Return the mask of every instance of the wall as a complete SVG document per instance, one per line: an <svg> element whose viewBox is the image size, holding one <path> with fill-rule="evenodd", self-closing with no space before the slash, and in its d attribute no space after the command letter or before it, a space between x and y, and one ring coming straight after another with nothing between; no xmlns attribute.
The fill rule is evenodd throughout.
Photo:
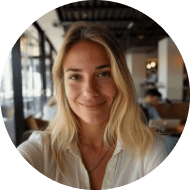
<svg viewBox="0 0 190 190"><path fill-rule="evenodd" d="M138 97L141 97L141 93L142 94L140 85L146 80L146 67L145 63L146 59L146 54L142 53L129 53L126 55L127 63L128 67L131 73L132 77L134 81L134 82Z"/></svg>
<svg viewBox="0 0 190 190"><path fill-rule="evenodd" d="M183 60L181 55L178 49L172 39L168 37L160 41L158 45L158 59L159 63L158 72L158 82L163 85L164 85L164 88L160 88L159 90L162 94L163 98L167 98L173 100L182 100L183 84Z"/></svg>

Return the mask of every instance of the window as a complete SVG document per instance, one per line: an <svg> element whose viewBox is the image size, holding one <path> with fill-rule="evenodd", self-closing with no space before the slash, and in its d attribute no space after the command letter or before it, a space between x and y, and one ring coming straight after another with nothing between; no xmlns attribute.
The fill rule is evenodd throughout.
<svg viewBox="0 0 190 190"><path fill-rule="evenodd" d="M12 57L11 53L10 53L5 64L5 66L2 75L0 90L0 99L1 109L3 117L4 122L7 130L13 143L16 144L15 126L14 117L14 106L13 89L12 70Z"/></svg>
<svg viewBox="0 0 190 190"><path fill-rule="evenodd" d="M24 114L25 118L31 115L35 116L36 117L40 117L42 113L42 103L41 99L42 89L42 79L40 69L41 69L40 62L40 55L39 38L39 34L36 28L32 25L23 33L23 34L20 40L21 44L21 58L22 72L21 70L22 76L22 90L23 94Z"/></svg>
<svg viewBox="0 0 190 190"><path fill-rule="evenodd" d="M43 106L46 102L47 98L53 95L52 68L53 63L55 59L56 53L51 43L47 38L37 23L35 23L26 30L15 44L6 62L1 81L0 92L0 101L2 112L3 118L8 132L15 146L18 146L21 142L24 131L28 129L24 121L27 117L32 116L36 118L39 118L43 116ZM46 93L46 97L44 96Z"/></svg>

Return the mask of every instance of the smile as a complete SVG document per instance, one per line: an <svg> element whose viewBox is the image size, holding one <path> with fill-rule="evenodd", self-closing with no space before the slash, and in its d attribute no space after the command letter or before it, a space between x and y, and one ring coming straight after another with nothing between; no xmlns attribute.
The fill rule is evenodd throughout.
<svg viewBox="0 0 190 190"><path fill-rule="evenodd" d="M78 104L90 110L95 110L101 108L105 103L104 101L103 103L93 104L86 104L80 103Z"/></svg>

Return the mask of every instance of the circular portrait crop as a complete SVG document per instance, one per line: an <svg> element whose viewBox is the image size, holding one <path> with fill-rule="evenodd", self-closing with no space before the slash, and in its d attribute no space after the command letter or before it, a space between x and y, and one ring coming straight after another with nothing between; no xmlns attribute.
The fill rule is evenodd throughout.
<svg viewBox="0 0 190 190"><path fill-rule="evenodd" d="M66 186L81 189L91 189L95 190L116 188L130 184L149 174L163 162L172 151L179 140L184 129L188 113L190 96L188 75L183 58L174 42L168 34L159 24L143 13L129 6L109 1L79 1L58 7L38 19L23 32L12 49L7 60L1 79L1 107L3 119L7 130L12 141L21 155L35 170L54 181Z"/></svg>

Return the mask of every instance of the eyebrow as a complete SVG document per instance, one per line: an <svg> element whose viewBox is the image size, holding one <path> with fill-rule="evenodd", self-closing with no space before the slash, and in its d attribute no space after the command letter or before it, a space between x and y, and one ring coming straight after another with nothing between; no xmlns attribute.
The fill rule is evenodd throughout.
<svg viewBox="0 0 190 190"><path fill-rule="evenodd" d="M98 70L106 68L110 68L111 67L110 64L104 64L106 65L101 65L95 68L95 70ZM80 72L83 70L76 68L69 68L65 71L67 72L69 71L76 72Z"/></svg>
<svg viewBox="0 0 190 190"><path fill-rule="evenodd" d="M97 67L96 66L96 70L98 70L106 68L110 68L111 67L110 64L104 64L106 65L101 65Z"/></svg>

